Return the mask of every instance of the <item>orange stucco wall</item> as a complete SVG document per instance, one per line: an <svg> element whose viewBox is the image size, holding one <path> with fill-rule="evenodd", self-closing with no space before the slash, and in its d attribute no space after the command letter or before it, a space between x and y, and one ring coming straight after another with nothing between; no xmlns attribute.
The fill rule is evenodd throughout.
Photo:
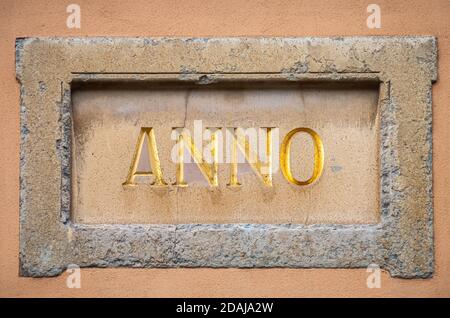
<svg viewBox="0 0 450 318"><path fill-rule="evenodd" d="M410 1L298 0L247 1L239 0L162 0L158 1L80 0L62 1L0 0L0 237L0 296L152 296L156 297L209 296L221 297L276 296L282 297L321 296L450 296L450 76L450 2L446 0L414 0ZM387 273L382 273L382 285L380 289L367 289L366 284L367 272L363 269L93 269L81 269L81 289L67 289L66 284L67 274L53 278L20 278L18 274L19 218L19 86L15 79L14 38L28 36L219 36L348 36L352 35L433 35L438 37L439 55L438 81L433 87L433 152L436 266L434 278L424 280L391 279ZM81 5L81 29L67 29L66 24L66 8L71 2ZM367 7L371 2L381 6L382 29L368 29L366 25Z"/></svg>

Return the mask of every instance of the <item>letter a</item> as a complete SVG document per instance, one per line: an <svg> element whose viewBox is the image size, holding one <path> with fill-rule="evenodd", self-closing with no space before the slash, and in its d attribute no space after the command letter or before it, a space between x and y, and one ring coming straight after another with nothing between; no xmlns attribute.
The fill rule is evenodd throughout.
<svg viewBox="0 0 450 318"><path fill-rule="evenodd" d="M151 185L163 186L168 184L164 181L157 149L155 135L152 127L142 127L139 135L135 150L130 167L128 175L126 181L122 184L125 186L132 186L136 185L135 180L136 176L154 176L154 183ZM146 138L147 136L147 141L148 155L150 166L153 171L138 171L138 166L141 155L144 142Z"/></svg>

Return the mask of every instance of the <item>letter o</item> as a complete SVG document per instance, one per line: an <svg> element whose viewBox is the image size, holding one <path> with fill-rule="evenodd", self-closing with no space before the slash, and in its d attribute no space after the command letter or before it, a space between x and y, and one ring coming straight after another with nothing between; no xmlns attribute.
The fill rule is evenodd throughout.
<svg viewBox="0 0 450 318"><path fill-rule="evenodd" d="M280 156L280 164L281 170L286 180L293 184L301 186L311 184L315 182L321 175L323 170L324 160L324 153L323 144L319 135L313 130L308 128L301 127L292 130L285 136L281 145ZM312 137L314 144L314 170L312 175L309 179L305 181L301 181L294 178L291 171L290 164L290 149L293 136L300 132L304 132L308 134Z"/></svg>

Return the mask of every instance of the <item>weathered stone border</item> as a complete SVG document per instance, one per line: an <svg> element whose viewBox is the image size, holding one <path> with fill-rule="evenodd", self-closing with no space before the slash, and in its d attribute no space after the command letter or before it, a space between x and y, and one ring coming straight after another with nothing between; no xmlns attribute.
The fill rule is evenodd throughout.
<svg viewBox="0 0 450 318"><path fill-rule="evenodd" d="M71 263L86 267L326 267L339 268L362 267L374 262L389 271L392 276L408 278L431 276L434 270L432 188L431 84L437 79L437 57L436 40L432 37L350 37L346 38L225 38L209 39L187 38L24 38L16 40L16 65L21 95L20 214L20 275L25 276L57 276ZM73 224L70 220L70 161L71 119L70 86L76 81L105 81L110 80L143 81L191 81L203 86L216 81L246 80L299 81L374 81L380 83L380 111L381 117L380 168L381 223L374 225L297 225L289 224L267 225L250 224L122 225L91 225Z"/></svg>

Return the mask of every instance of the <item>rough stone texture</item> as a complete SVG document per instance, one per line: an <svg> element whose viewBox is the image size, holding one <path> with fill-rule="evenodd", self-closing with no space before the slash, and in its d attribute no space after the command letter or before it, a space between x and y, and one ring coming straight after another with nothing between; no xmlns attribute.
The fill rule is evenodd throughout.
<svg viewBox="0 0 450 318"><path fill-rule="evenodd" d="M107 267L125 266L148 267L204 266L215 267L362 267L374 262L389 271L392 276L410 278L431 276L434 268L433 245L431 122L431 83L436 80L436 40L431 37L351 37L345 38L232 38L225 39L115 38L40 38L17 39L17 77L21 84L20 261L22 276L58 276L71 262L86 267L92 266ZM200 84L237 79L241 80L292 81L380 81L381 143L380 197L381 223L374 225L267 225L245 224L214 225L208 224L171 225L84 225L71 223L69 216L70 206L70 84L79 81L105 81L112 80L145 81L184 80Z"/></svg>

